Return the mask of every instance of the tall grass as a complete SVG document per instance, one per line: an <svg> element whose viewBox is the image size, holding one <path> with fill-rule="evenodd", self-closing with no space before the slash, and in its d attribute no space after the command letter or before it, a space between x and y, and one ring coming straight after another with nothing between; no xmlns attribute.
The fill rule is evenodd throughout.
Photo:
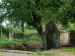
<svg viewBox="0 0 75 56"><path fill-rule="evenodd" d="M37 42L42 41L41 37L36 36L32 36L32 37L25 39L25 43Z"/></svg>
<svg viewBox="0 0 75 56"><path fill-rule="evenodd" d="M41 37L36 35L37 34L37 30L35 29L25 29L24 35L23 39L22 37L18 37L20 36L18 35L17 38L15 34L14 39L16 42L24 43L28 43L35 42L42 41ZM15 29L14 28L13 33L18 34L19 34L23 32L20 30ZM21 39L18 39L19 38Z"/></svg>
<svg viewBox="0 0 75 56"><path fill-rule="evenodd" d="M33 35L35 36L25 37L22 39L14 38L15 41L21 43L29 43L42 41L42 38L39 36Z"/></svg>
<svg viewBox="0 0 75 56"><path fill-rule="evenodd" d="M0 46L11 46L11 45L16 45L16 43L15 42L20 42L20 43L31 43L31 42L38 42L38 41L42 41L41 37L40 36L37 36L37 30L36 29L25 29L24 35L22 34L22 30L20 29L13 28L14 40L15 40L15 42L14 41L5 41L9 39L9 36L6 36L9 35L9 32L7 32L8 31L6 27L3 28L3 34L2 34L2 39L0 39ZM23 38L20 37L20 39L16 38L16 35L22 35L23 36ZM6 35L6 34L8 34ZM28 36L28 37L27 37Z"/></svg>
<svg viewBox="0 0 75 56"><path fill-rule="evenodd" d="M32 35L38 32L37 31L36 29L26 29L24 33L24 35Z"/></svg>
<svg viewBox="0 0 75 56"><path fill-rule="evenodd" d="M21 35L22 34L22 30L21 29L13 28L13 34L16 35Z"/></svg>
<svg viewBox="0 0 75 56"><path fill-rule="evenodd" d="M21 34L28 35L32 35L37 33L37 30L35 29L25 29L23 34L21 29L19 29L13 28L13 34L18 35L23 35Z"/></svg>
<svg viewBox="0 0 75 56"><path fill-rule="evenodd" d="M2 40L8 40L8 36L3 33L2 34ZM1 35L0 37L1 39Z"/></svg>
<svg viewBox="0 0 75 56"><path fill-rule="evenodd" d="M2 39L0 39L0 47L7 47L13 45L17 45L15 42L11 41L6 41Z"/></svg>

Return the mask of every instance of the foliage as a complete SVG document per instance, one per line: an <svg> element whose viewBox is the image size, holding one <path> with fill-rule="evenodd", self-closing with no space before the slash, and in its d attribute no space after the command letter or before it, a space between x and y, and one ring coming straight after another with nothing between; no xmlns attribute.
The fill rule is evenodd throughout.
<svg viewBox="0 0 75 56"><path fill-rule="evenodd" d="M13 28L13 34L16 35L23 35L21 29Z"/></svg>
<svg viewBox="0 0 75 56"><path fill-rule="evenodd" d="M0 46L3 47L7 47L13 45L17 45L15 42L11 41L7 41L0 39Z"/></svg>
<svg viewBox="0 0 75 56"><path fill-rule="evenodd" d="M63 2L63 6L62 4L61 7L60 6L58 13L59 11L58 18L64 25L68 25L69 22L74 22L75 18L74 20L75 16L74 17L75 13L74 15L75 10L74 8L75 8L74 4L75 6L74 2L75 2L74 0L68 0L64 1L66 0L60 0ZM57 17L57 16L56 15L56 17Z"/></svg>
<svg viewBox="0 0 75 56"><path fill-rule="evenodd" d="M6 14L9 14L8 17L15 17L14 20L16 23L17 21L21 21L22 23L21 22L22 29L24 33L24 26L23 25L24 25L24 22L28 22L28 24L34 26L37 30L40 31L38 30L39 29L39 27L42 28L42 27L40 27L41 26L40 23L41 23L41 18L40 15L37 15L36 12L31 11L36 7L34 7L35 5L31 6L31 4L33 4L32 1L26 1L26 0L23 0L22 1L20 0L20 1L16 1L16 0L10 1L10 0L3 0L4 2L6 2L6 5L3 6L6 8L7 12ZM34 8L31 9L30 7L34 7ZM14 3L13 1L15 1ZM32 18L32 16L34 17ZM16 19L18 19L16 20ZM37 19L39 19L37 20ZM8 4L8 5L7 4ZM9 9L10 8L10 9ZM30 9L29 8L30 8ZM18 12L19 12L19 13ZM18 14L17 13L18 13ZM26 16L25 16L26 15ZM40 26L39 26L40 25ZM42 30L41 30L42 31ZM41 33L40 34L41 34Z"/></svg>
<svg viewBox="0 0 75 56"><path fill-rule="evenodd" d="M4 16L8 16L6 17L11 18L13 17L14 18L14 22L17 22L14 24L20 25L18 24L21 20L21 25L23 33L24 31L24 23L27 22L27 24L32 26L36 28L39 34L41 35L43 30L42 31L42 26L43 24L41 23L45 23L45 25L52 19L55 21L60 21L64 24L63 25L67 26L69 22L75 22L75 18L74 20L75 16L75 1L73 0L18 0L20 1L16 0L3 0L1 1L6 2L2 4L2 8L6 8L6 12L7 11ZM44 27L45 29L45 26Z"/></svg>
<svg viewBox="0 0 75 56"><path fill-rule="evenodd" d="M75 23L73 23L69 22L67 26L67 30L70 32L75 32Z"/></svg>
<svg viewBox="0 0 75 56"><path fill-rule="evenodd" d="M1 39L6 40L8 40L8 36L3 33L2 34L2 38L0 36Z"/></svg>
<svg viewBox="0 0 75 56"><path fill-rule="evenodd" d="M9 35L9 32L7 28L2 26L2 33L8 36ZM0 29L1 29L1 25L0 25ZM1 31L1 30L0 30ZM1 33L1 32L0 32Z"/></svg>

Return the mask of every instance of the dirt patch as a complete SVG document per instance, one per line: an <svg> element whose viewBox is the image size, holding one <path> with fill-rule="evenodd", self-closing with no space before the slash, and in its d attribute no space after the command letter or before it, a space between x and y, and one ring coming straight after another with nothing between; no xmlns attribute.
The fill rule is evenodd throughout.
<svg viewBox="0 0 75 56"><path fill-rule="evenodd" d="M66 49L71 49L73 47L63 47L56 49L46 50L48 51L44 51L41 53L49 53L50 54L59 52Z"/></svg>
<svg viewBox="0 0 75 56"><path fill-rule="evenodd" d="M11 50L20 50L25 51L29 51L33 50L37 48L42 48L42 43L44 42L39 42L27 43L19 43L17 42L15 43L19 45L16 46L12 45L8 47L0 47L0 49L4 49Z"/></svg>
<svg viewBox="0 0 75 56"><path fill-rule="evenodd" d="M71 52L59 52L61 53L56 53L55 55L55 53L49 56L75 56L75 53Z"/></svg>
<svg viewBox="0 0 75 56"><path fill-rule="evenodd" d="M6 56L31 56L28 54L22 54L14 53L4 52L0 52L0 54L4 54Z"/></svg>
<svg viewBox="0 0 75 56"><path fill-rule="evenodd" d="M0 49L0 54L4 54L8 56L32 56L32 54L35 54L35 56L37 52L27 51L14 50L10 50ZM49 50L43 51L38 53L45 54L49 54L51 56L71 56L69 55L74 56L75 54L71 52L63 52L61 51L69 48L72 48L70 47L63 47L61 48Z"/></svg>

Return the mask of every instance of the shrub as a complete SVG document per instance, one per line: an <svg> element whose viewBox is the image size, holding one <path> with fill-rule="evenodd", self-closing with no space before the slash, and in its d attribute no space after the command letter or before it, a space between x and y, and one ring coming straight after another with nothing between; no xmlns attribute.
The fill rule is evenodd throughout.
<svg viewBox="0 0 75 56"><path fill-rule="evenodd" d="M15 42L11 41L0 40L0 45L1 47L5 47L13 45L17 45Z"/></svg>

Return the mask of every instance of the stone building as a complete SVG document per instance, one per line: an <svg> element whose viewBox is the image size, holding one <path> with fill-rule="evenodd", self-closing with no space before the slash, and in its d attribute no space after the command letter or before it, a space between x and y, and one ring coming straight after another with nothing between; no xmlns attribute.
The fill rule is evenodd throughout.
<svg viewBox="0 0 75 56"><path fill-rule="evenodd" d="M50 23L47 25L47 27L43 33L43 47L46 49L57 48L63 45L68 45L70 43L70 39L69 32L68 33L66 29L65 28L65 26L64 28L60 22L56 23L52 22L48 22Z"/></svg>

